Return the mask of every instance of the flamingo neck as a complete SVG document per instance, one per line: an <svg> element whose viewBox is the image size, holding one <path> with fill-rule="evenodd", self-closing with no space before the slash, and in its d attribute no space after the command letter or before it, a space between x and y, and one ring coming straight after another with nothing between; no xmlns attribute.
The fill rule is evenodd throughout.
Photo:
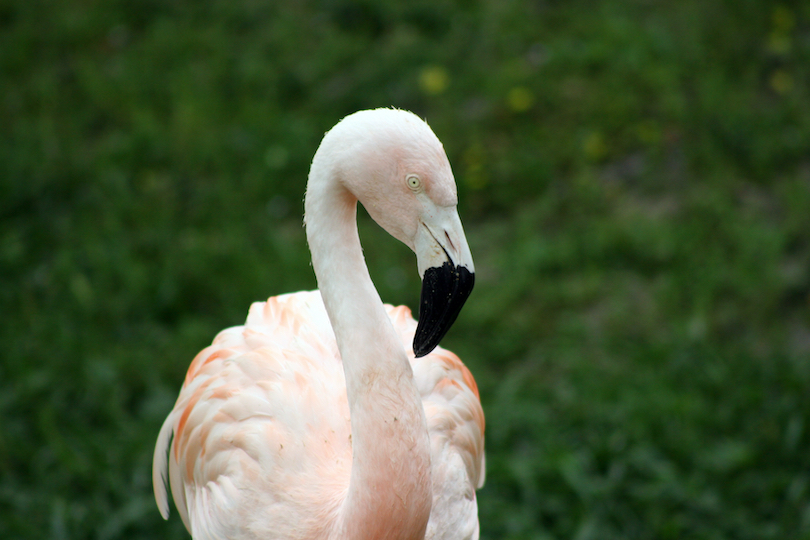
<svg viewBox="0 0 810 540"><path fill-rule="evenodd" d="M305 200L307 236L312 256L312 263L324 303L334 331L343 364L351 421L353 458L349 484L339 519L336 538L357 539L423 539L431 508L430 451L425 414L406 353L374 286L363 258L356 223L356 198L331 177L319 174L314 163Z"/></svg>

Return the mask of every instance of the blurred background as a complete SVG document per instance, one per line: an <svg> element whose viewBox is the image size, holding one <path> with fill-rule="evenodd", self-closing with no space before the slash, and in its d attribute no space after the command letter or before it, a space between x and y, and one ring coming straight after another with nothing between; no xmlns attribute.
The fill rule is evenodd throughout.
<svg viewBox="0 0 810 540"><path fill-rule="evenodd" d="M152 499L150 470L154 442L191 359L220 329L243 323L250 302L315 286L300 220L308 164L324 132L354 110L384 106L407 108L426 118L445 145L459 185L460 210L478 269L476 290L443 345L459 353L477 378L487 418L487 483L478 495L483 539L810 539L810 3L801 1L501 0L341 0L280 2L245 0L1 0L0 9L0 537L6 539L188 539L176 512L164 523ZM418 306L419 285L414 256L361 214L361 232L373 277L385 301Z"/></svg>

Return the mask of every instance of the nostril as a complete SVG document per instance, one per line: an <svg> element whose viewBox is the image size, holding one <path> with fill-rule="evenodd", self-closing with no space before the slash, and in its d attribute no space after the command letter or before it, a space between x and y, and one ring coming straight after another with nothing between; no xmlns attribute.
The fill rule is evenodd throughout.
<svg viewBox="0 0 810 540"><path fill-rule="evenodd" d="M447 231L443 231L445 232L445 236L450 247L453 251L457 251Z"/></svg>

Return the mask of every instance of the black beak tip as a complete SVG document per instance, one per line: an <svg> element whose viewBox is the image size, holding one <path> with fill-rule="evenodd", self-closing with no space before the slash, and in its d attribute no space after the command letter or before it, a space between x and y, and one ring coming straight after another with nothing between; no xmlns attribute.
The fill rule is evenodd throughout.
<svg viewBox="0 0 810 540"><path fill-rule="evenodd" d="M462 265L458 267L447 261L440 267L433 267L427 269L423 278L419 320L413 343L414 354L418 358L427 355L436 347L455 321L474 286L474 274Z"/></svg>
<svg viewBox="0 0 810 540"><path fill-rule="evenodd" d="M415 358L420 358L425 356L430 353L433 349L428 349L425 347L418 347L415 343L414 346L414 352Z"/></svg>

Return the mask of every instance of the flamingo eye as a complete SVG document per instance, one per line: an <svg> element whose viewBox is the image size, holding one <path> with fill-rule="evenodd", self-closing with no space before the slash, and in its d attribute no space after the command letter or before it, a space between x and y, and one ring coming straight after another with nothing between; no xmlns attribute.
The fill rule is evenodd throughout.
<svg viewBox="0 0 810 540"><path fill-rule="evenodd" d="M422 185L421 180L418 175L411 174L406 177L406 181L410 189L415 192L420 190Z"/></svg>

